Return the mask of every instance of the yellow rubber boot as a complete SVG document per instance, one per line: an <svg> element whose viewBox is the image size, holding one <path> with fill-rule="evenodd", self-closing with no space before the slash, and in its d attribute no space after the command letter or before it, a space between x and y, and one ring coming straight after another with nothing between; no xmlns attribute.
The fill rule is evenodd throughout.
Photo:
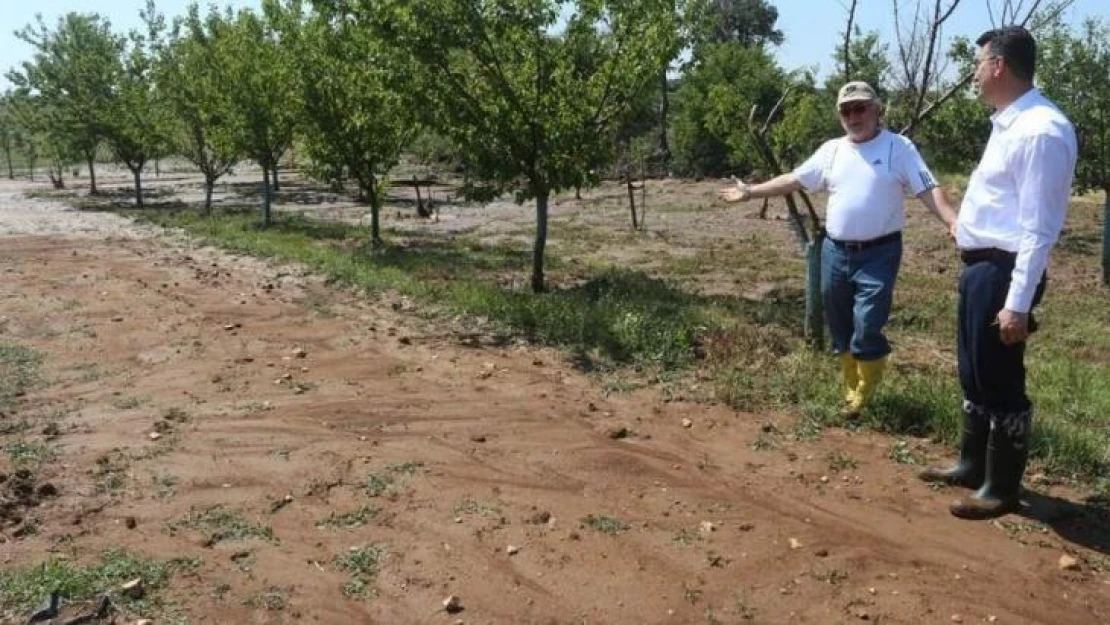
<svg viewBox="0 0 1110 625"><path fill-rule="evenodd" d="M887 362L887 358L883 357L875 360L863 361L857 361L860 383L858 389L858 403L849 406L849 411L858 414L865 408L873 396L883 376Z"/></svg>
<svg viewBox="0 0 1110 625"><path fill-rule="evenodd" d="M839 355L843 379L846 391L845 400L845 405L850 406L859 402L858 395L858 391L860 383L858 368L858 363L851 353L846 352Z"/></svg>

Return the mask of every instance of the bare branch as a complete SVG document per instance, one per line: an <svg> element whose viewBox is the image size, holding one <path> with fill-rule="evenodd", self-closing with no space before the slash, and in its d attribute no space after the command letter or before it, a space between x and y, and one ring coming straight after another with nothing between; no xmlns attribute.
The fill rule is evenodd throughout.
<svg viewBox="0 0 1110 625"><path fill-rule="evenodd" d="M767 116L765 121L759 132L761 135L765 136L773 119L780 109L787 98L792 88L793 87L788 87L773 107Z"/></svg>
<svg viewBox="0 0 1110 625"><path fill-rule="evenodd" d="M1032 6L1030 8L1025 14L1026 16L1021 23L1023 26L1034 16L1040 5L1042 0L1033 0ZM1021 0L1019 0L1011 15L1011 20L1016 19L1017 16L1021 14L1025 3Z"/></svg>
<svg viewBox="0 0 1110 625"><path fill-rule="evenodd" d="M973 73L968 73L959 81L953 85L939 98L927 106L921 112L913 121L900 131L900 134L906 134L910 127L917 125L931 114L933 110L940 106L948 100L961 89L967 86L973 77Z"/></svg>
<svg viewBox="0 0 1110 625"><path fill-rule="evenodd" d="M939 98L927 106L912 118L911 122L902 129L900 133L906 135L912 134L913 130L937 108L943 104L972 80L974 74L968 73L952 86ZM1055 19L1064 10L1072 4L1075 0L1059 0L1059 2L1050 5L1049 12L1035 23L1031 30L1041 27ZM1032 21L1041 5L1041 0L1034 0L1027 13L1019 24L1023 26ZM1008 12L1011 8L1011 3L1007 1L1004 8ZM1019 3L1018 10L1025 3ZM989 2L987 6L989 11L991 7Z"/></svg>
<svg viewBox="0 0 1110 625"><path fill-rule="evenodd" d="M771 175L779 175L783 172L780 163L766 138L766 133L769 127L770 121L786 97L785 94L779 101L768 116L760 131L757 132L755 119L758 112L758 105L753 105L748 117L748 129L758 153L764 161L770 171ZM817 238L820 233L820 221L813 206L804 191L798 192L806 204L813 229L812 234L806 229L804 220L795 202L792 193L785 196L791 226L795 232L803 249L807 243Z"/></svg>
<svg viewBox="0 0 1110 625"><path fill-rule="evenodd" d="M844 75L846 80L851 80L851 55L850 47L853 24L857 6L859 0L852 0L850 7L848 9L848 18L846 28L844 34L843 48L844 66Z"/></svg>
<svg viewBox="0 0 1110 625"><path fill-rule="evenodd" d="M1029 28L1032 32L1040 29L1056 20L1062 12L1071 6L1075 0L1060 0L1050 7L1046 15L1041 18L1036 20ZM1023 23L1023 25L1031 20L1034 15L1030 14Z"/></svg>
<svg viewBox="0 0 1110 625"><path fill-rule="evenodd" d="M908 32L904 29L898 0L894 0L894 11L903 81L902 89L908 94L910 122L903 131L908 136L912 136L920 119L920 113L924 107L926 98L941 72L940 61L942 56L938 52L942 39L943 25L952 15L962 0L934 0L930 13L924 13L921 0L915 3L912 27Z"/></svg>

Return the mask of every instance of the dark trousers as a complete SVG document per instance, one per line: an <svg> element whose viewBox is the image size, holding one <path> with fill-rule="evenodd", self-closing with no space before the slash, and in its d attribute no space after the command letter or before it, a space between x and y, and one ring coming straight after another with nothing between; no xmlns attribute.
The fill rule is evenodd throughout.
<svg viewBox="0 0 1110 625"><path fill-rule="evenodd" d="M1026 392L1026 378L1024 362L1024 342L1011 345L1002 344L996 316L1004 306L1010 285L1014 262L1014 255L1000 253L984 257L965 257L965 265L959 282L958 337L959 378L966 401L994 419L1022 415L1027 428L1031 404ZM1045 286L1043 276L1035 293L1034 306L1041 300ZM1035 322L1030 314L1029 331L1035 331Z"/></svg>

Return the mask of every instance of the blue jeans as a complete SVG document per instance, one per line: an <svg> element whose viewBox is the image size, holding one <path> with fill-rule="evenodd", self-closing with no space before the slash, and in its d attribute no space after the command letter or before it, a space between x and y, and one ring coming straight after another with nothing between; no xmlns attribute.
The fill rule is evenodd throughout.
<svg viewBox="0 0 1110 625"><path fill-rule="evenodd" d="M859 360L867 361L882 358L891 352L890 345L883 332L891 308L896 277L899 270L903 247L901 237L859 251L839 245L828 238L824 240L822 251L822 294L832 347L835 353L849 352Z"/></svg>

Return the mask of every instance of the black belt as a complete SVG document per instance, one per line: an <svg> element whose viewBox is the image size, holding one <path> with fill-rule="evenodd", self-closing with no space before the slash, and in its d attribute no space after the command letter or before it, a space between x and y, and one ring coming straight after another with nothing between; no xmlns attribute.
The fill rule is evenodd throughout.
<svg viewBox="0 0 1110 625"><path fill-rule="evenodd" d="M828 240L836 246L851 251L861 251L873 247L901 240L902 236L901 231L897 231L874 239L863 241L843 241L828 237Z"/></svg>
<svg viewBox="0 0 1110 625"><path fill-rule="evenodd" d="M1015 262L1017 253L995 248L981 248L977 249L961 250L961 258L965 264L973 264L981 262Z"/></svg>

